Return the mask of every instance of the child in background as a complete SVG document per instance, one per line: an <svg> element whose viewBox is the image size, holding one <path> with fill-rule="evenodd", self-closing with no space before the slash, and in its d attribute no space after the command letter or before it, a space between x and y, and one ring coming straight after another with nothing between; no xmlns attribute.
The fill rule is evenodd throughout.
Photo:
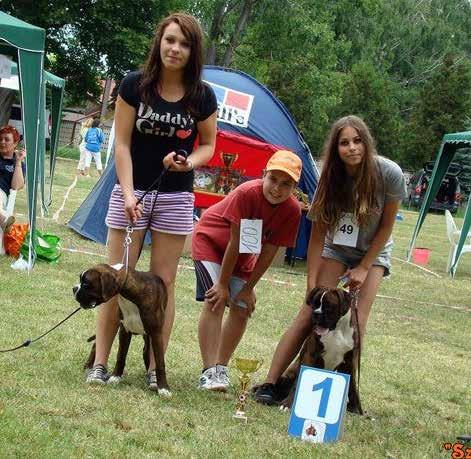
<svg viewBox="0 0 471 459"><path fill-rule="evenodd" d="M86 157L87 155L85 138L89 128L92 126L93 118L88 118L82 123L80 133L81 138L81 142L79 146L80 156L79 162L77 168L77 175L85 175Z"/></svg>
<svg viewBox="0 0 471 459"><path fill-rule="evenodd" d="M254 287L273 261L279 247L294 247L301 215L300 205L292 194L301 176L302 163L300 157L289 151L279 150L268 161L263 179L254 180L243 183L221 201L208 209L202 216L194 231L192 243L192 253L197 281L196 300L205 302L199 320L198 336L203 363L203 370L199 380L199 388L205 390L225 391L229 384L227 365L245 331L248 319L254 311L256 299ZM256 225L260 225L256 237L260 243L260 248L252 253L240 253L241 236L247 231L253 236ZM223 325L225 306L229 306L229 313ZM250 228L245 225L248 219Z"/></svg>
<svg viewBox="0 0 471 459"><path fill-rule="evenodd" d="M89 128L85 136L85 149L86 153L85 162L85 175L89 177L89 171L92 158L94 159L97 169L98 175L101 175L102 170L101 153L101 146L104 140L104 135L102 130L98 127L100 123L99 119L94 119L91 128Z"/></svg>

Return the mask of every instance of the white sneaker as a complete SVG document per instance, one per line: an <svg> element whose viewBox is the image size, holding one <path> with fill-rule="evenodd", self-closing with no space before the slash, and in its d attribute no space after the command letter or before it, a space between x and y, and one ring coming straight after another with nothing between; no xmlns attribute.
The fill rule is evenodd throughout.
<svg viewBox="0 0 471 459"><path fill-rule="evenodd" d="M200 374L198 389L203 390L220 391L224 391L225 387L219 380L217 376L216 370L216 366L208 368Z"/></svg>
<svg viewBox="0 0 471 459"><path fill-rule="evenodd" d="M220 383L224 388L223 390L226 390L230 385L229 371L227 366L218 364L217 366L216 364L216 376Z"/></svg>

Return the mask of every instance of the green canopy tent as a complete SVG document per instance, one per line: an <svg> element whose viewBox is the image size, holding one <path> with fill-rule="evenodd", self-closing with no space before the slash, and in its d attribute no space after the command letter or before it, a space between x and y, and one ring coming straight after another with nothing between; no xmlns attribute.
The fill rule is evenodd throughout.
<svg viewBox="0 0 471 459"><path fill-rule="evenodd" d="M64 89L65 89L65 80L56 76L49 72L43 70L42 102L46 94L46 87L50 87L50 112L51 120L49 173L50 179L49 195L46 204L45 191L45 180L44 151L39 153L40 166L39 169L41 189L42 203L45 210L51 204L52 186L55 164L56 155L58 146ZM40 135L45 135L45 131L48 121L45 115L45 103L42 103L40 116L40 122L41 128ZM12 75L18 76L18 66L13 61L11 71Z"/></svg>
<svg viewBox="0 0 471 459"><path fill-rule="evenodd" d="M471 147L471 131L455 133L446 134L443 138L435 163L431 178L420 210L419 215L407 253L407 258L409 262L417 237L430 206L439 189L443 179L454 156L456 151L461 148ZM467 235L471 226L471 211L470 200L468 200L468 204L465 212L464 221L454 259L451 264L450 274L454 277L463 247L466 241Z"/></svg>
<svg viewBox="0 0 471 459"><path fill-rule="evenodd" d="M51 185L55 161L55 154L57 149L64 81L43 70L44 56L45 30L29 24L4 13L0 11L0 53L11 57L17 61L16 73L18 74L23 125L23 137L25 148L27 153L26 157L29 228L32 235L35 228L36 216L38 179L42 182L43 204L44 200L44 166L45 144L45 94L45 84L52 85L52 99L51 112L53 120L51 138L51 159L50 163ZM28 266L33 266L34 260L33 239L30 235L28 243L29 247Z"/></svg>

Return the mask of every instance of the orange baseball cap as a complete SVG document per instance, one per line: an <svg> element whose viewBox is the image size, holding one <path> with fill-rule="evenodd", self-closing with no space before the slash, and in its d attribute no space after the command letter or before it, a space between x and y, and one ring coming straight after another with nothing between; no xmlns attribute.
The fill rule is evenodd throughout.
<svg viewBox="0 0 471 459"><path fill-rule="evenodd" d="M271 157L267 163L266 167L266 171L274 170L278 170L287 173L295 182L299 182L301 176L302 166L302 162L299 156L292 152L287 150L277 150Z"/></svg>

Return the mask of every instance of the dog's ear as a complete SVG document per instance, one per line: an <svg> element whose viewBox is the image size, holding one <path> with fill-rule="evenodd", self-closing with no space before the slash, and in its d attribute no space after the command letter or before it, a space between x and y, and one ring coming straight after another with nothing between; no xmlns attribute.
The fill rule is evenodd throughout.
<svg viewBox="0 0 471 459"><path fill-rule="evenodd" d="M102 293L102 298L105 303L107 301L118 293L118 287L117 276L108 270L105 270L100 273L100 277Z"/></svg>
<svg viewBox="0 0 471 459"><path fill-rule="evenodd" d="M348 291L341 289L336 289L335 291L338 297L339 301L340 314L342 316L347 313L350 307L351 303L352 296L351 295Z"/></svg>
<svg viewBox="0 0 471 459"><path fill-rule="evenodd" d="M313 307L314 306L319 304L321 295L327 290L329 290L325 287L316 287L311 290L307 295L306 300L306 304L307 304Z"/></svg>

